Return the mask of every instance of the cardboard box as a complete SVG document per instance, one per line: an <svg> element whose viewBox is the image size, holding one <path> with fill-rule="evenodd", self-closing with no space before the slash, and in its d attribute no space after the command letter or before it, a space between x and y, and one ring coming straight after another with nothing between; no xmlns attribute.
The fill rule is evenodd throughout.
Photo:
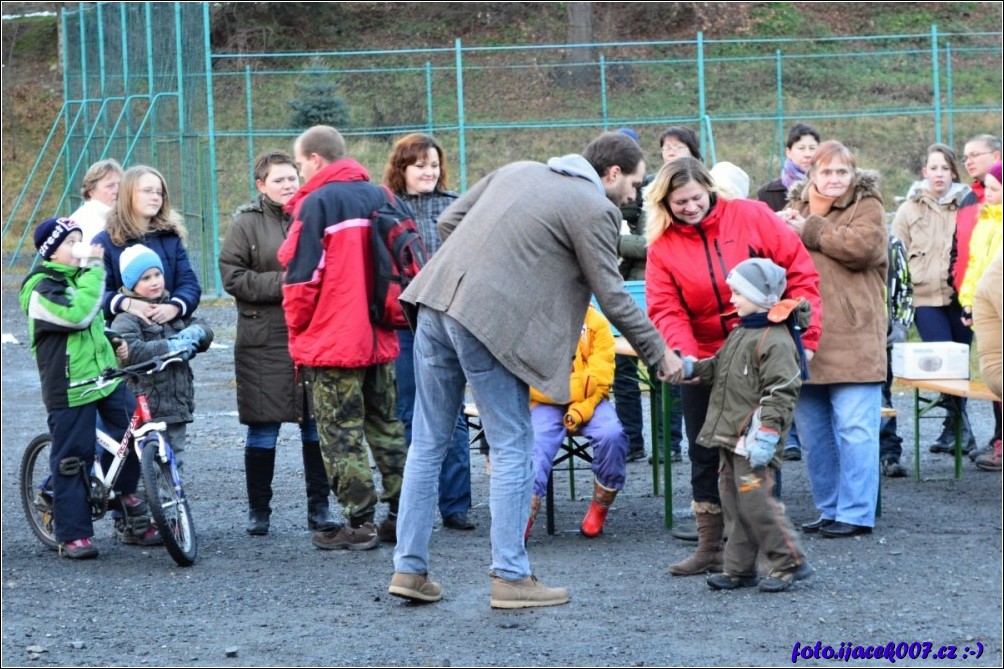
<svg viewBox="0 0 1004 669"><path fill-rule="evenodd" d="M898 343L893 346L892 359L892 370L895 377L910 379L969 379L969 371L970 354L968 345L951 342L914 342L910 343Z"/></svg>

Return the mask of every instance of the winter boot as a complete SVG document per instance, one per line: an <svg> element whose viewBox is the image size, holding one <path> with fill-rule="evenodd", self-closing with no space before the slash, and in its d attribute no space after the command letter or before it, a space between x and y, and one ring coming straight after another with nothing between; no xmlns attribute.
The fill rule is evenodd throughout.
<svg viewBox="0 0 1004 669"><path fill-rule="evenodd" d="M330 513L329 504L329 495L331 489L327 473L320 450L320 442L312 441L302 443L302 453L308 505L308 529L315 531L330 531L338 528L340 524Z"/></svg>
<svg viewBox="0 0 1004 669"><path fill-rule="evenodd" d="M399 500L389 500L389 511L387 517L381 522L377 528L377 533L380 540L387 543L396 543L397 539L396 534L396 527L399 504Z"/></svg>
<svg viewBox="0 0 1004 669"><path fill-rule="evenodd" d="M938 438L929 448L930 453L952 453L954 448L955 439L954 424L954 416L951 408L948 408L948 412L944 419L941 432Z"/></svg>
<svg viewBox="0 0 1004 669"><path fill-rule="evenodd" d="M975 438L971 428L971 424L966 410L961 408L961 401L960 403L960 409L957 415L962 420L961 433L961 437L960 441L962 454L967 454L978 448ZM954 455L954 432L953 430L952 452Z"/></svg>
<svg viewBox="0 0 1004 669"><path fill-rule="evenodd" d="M524 545L528 542L529 537L536 517L539 511L541 504L541 497L535 494L531 497L530 513L524 535Z"/></svg>
<svg viewBox="0 0 1004 669"><path fill-rule="evenodd" d="M594 487L594 494L589 509L580 526L581 534L590 538L598 536L601 532L609 509L617 495L618 491L604 486L597 480Z"/></svg>
<svg viewBox="0 0 1004 669"><path fill-rule="evenodd" d="M698 545L694 554L683 561L670 565L668 570L671 575L678 576L694 575L710 572L723 572L723 545L722 540L724 529L724 522L721 506L710 502L693 502L692 507L694 511L698 534Z"/></svg>
<svg viewBox="0 0 1004 669"><path fill-rule="evenodd" d="M269 505L272 497L272 489L271 485L274 473L275 455L275 449L252 448L245 448L245 470L249 510L246 531L253 536L263 536L268 534L271 509Z"/></svg>
<svg viewBox="0 0 1004 669"><path fill-rule="evenodd" d="M994 471L998 472L1002 471L1002 443L1001 439L996 439L993 444L993 449L988 453L977 458L976 461L976 466L981 469L987 471Z"/></svg>

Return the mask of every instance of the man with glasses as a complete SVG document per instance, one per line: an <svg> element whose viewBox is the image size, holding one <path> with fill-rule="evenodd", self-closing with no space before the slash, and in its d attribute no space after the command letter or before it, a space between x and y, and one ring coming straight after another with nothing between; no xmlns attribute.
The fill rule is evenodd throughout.
<svg viewBox="0 0 1004 669"><path fill-rule="evenodd" d="M981 134L973 137L965 144L963 157L966 170L973 181L971 185L972 191L962 202L957 215L955 241L956 251L951 271L956 292L960 290L968 263L970 239L981 208L985 201L983 181L989 169L996 163L1001 161L1001 138L987 134ZM970 458L974 460L978 457L989 452L994 442L1001 438L1001 403L993 402L993 409L995 420L994 434L986 448L976 449L970 452Z"/></svg>

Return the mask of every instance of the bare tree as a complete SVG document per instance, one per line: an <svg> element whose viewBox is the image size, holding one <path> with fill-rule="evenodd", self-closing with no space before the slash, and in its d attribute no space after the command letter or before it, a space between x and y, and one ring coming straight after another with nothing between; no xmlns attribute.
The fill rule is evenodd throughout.
<svg viewBox="0 0 1004 669"><path fill-rule="evenodd" d="M575 44L592 44L594 40L594 2L568 2L566 6L567 26L566 43L570 45ZM587 85L596 80L596 72L594 67L582 65L582 63L591 63L594 59L594 49L590 47L567 49L563 59L568 66L562 69L560 79L561 83L577 86Z"/></svg>

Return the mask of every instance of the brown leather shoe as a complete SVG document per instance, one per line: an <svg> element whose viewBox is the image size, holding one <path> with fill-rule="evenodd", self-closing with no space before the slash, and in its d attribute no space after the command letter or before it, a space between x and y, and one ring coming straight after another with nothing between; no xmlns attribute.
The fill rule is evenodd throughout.
<svg viewBox="0 0 1004 669"><path fill-rule="evenodd" d="M336 531L324 532L315 532L312 538L312 542L315 547L326 550L354 550L358 551L376 548L380 544L380 539L374 526L371 522L366 522L356 529L346 525Z"/></svg>

